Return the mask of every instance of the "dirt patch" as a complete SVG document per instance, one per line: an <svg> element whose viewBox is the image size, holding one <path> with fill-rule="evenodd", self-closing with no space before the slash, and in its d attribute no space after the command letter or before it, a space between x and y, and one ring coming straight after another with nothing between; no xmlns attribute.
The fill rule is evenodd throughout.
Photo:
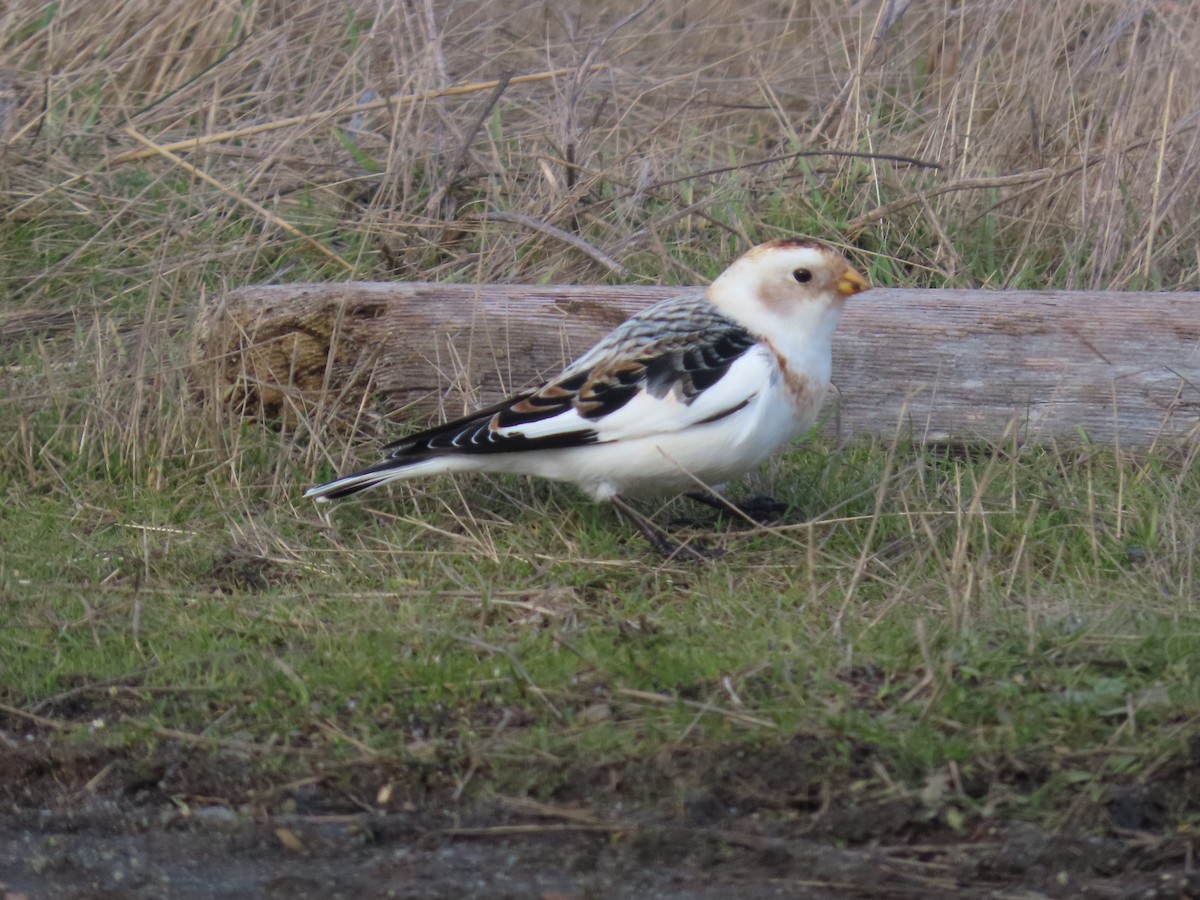
<svg viewBox="0 0 1200 900"><path fill-rule="evenodd" d="M1200 876L1188 870L1191 851L1187 836L1165 828L1161 789L1111 791L1094 806L1109 819L1107 827L1052 831L970 813L950 827L926 794L878 796L856 789L871 766L869 747L837 747L807 735L705 758L693 753L621 770L580 772L550 801L490 796L456 800L449 786L424 769L302 758L284 766L225 750L210 752L162 741L140 752L7 733L0 752L0 896L74 898L373 897L688 897L1003 896L1200 897Z"/></svg>

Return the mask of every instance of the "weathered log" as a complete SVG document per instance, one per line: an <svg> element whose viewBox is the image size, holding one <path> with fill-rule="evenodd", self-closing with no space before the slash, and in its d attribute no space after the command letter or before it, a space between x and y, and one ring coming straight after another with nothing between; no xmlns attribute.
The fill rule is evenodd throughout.
<svg viewBox="0 0 1200 900"><path fill-rule="evenodd" d="M834 381L838 389L840 435L893 435L900 426L918 440L1017 438L1031 442L1083 438L1145 447L1161 437L1200 433L1200 293L985 292L970 290L875 289L849 302L835 342ZM654 287L517 286L398 283L353 283L336 285L255 286L237 289L203 308L196 326L193 362L203 394L246 411L286 417L299 413L362 423L363 411L420 418L455 415L549 376L634 311L681 289Z"/></svg>

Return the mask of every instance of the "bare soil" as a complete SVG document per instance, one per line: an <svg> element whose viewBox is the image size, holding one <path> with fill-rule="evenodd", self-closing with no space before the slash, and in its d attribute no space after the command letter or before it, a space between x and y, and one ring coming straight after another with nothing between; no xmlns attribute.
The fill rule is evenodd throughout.
<svg viewBox="0 0 1200 900"><path fill-rule="evenodd" d="M578 772L553 796L539 800L482 795L460 800L431 770L327 759L264 760L224 748L211 751L162 741L139 753L61 740L27 728L0 732L0 896L7 900L43 898L383 898L487 897L491 898L944 897L1200 897L1200 874L1191 870L1191 838L1164 825L1164 810L1181 796L1196 796L1197 779L1183 766L1148 788L1112 787L1097 803L1075 802L1057 830L970 811L951 828L946 815L912 792L864 794L852 779L870 768L870 748L854 748L854 770L831 777L822 742L806 737L713 754L690 752L628 768ZM1037 780L1037 773L1024 764L1019 777Z"/></svg>

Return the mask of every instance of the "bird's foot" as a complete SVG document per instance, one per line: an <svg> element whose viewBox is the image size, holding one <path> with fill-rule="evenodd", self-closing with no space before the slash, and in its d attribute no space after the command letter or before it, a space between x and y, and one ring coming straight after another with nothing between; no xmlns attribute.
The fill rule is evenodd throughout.
<svg viewBox="0 0 1200 900"><path fill-rule="evenodd" d="M701 542L679 543L668 537L655 527L651 521L619 497L612 497L611 501L618 514L632 524L643 536L654 549L667 559L686 559L696 561L715 559L723 555L724 551L718 548L712 548Z"/></svg>
<svg viewBox="0 0 1200 900"><path fill-rule="evenodd" d="M710 491L697 490L688 492L686 496L690 499L718 510L727 512L733 510L759 524L768 525L780 522L789 510L788 504L766 495L757 495L743 501L732 501Z"/></svg>
<svg viewBox="0 0 1200 900"><path fill-rule="evenodd" d="M763 524L777 523L783 520L789 511L789 504L767 495L757 495L746 500L735 503L736 508L758 523Z"/></svg>

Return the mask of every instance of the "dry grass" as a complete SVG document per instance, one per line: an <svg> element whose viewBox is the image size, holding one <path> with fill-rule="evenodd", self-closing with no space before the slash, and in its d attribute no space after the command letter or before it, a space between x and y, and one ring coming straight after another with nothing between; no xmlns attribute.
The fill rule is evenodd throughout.
<svg viewBox="0 0 1200 900"><path fill-rule="evenodd" d="M1200 95L1200 20L1180 3L846 4L819 0L810 4L664 3L600 10L513 4L237 4L7 5L0 67L1 187L8 212L0 272L10 304L54 314L73 311L116 407L99 398L84 429L137 459L160 421L128 422L130 406L181 406L176 324L208 293L252 281L390 277L487 281L703 280L750 242L784 233L815 233L856 249L879 282L945 285L1190 288L1200 284L1197 99ZM495 78L559 73L495 90ZM145 144L178 148L168 157Z"/></svg>
<svg viewBox="0 0 1200 900"><path fill-rule="evenodd" d="M562 242L486 214L516 212L587 238L608 256L690 279L667 249L709 237L714 259L725 259L744 241L810 222L922 273L921 280L1012 282L1034 253L1054 252L1037 274L1072 288L1196 284L1196 97L1200 95L1199 22L1181 3L857 4L818 0L810 4L662 3L624 9L554 11L539 5L203 4L74 5L37 29L42 3L9 4L4 64L22 86L8 91L20 108L5 117L8 202L20 219L85 216L102 238L121 235L129 218L162 211L160 197L132 196L118 185L134 171L188 194L191 217L148 230L127 248L132 257L234 211L229 194L267 204L281 219L336 243L350 230L358 271L493 281L602 276ZM161 144L233 133L184 157L226 192L155 156L132 159L125 126ZM565 75L505 89L436 96L452 86L565 68ZM994 258L987 272L963 266L963 239L985 223ZM260 212L259 254L286 237ZM909 157L937 164L937 169L870 158L823 156L827 152ZM179 265L205 260L204 242ZM404 102L354 111L389 96ZM256 263L255 249L246 247L240 265Z"/></svg>
<svg viewBox="0 0 1200 900"><path fill-rule="evenodd" d="M956 803L995 810L1047 784L1079 785L1098 751L1097 779L1168 771L1200 706L1194 669L1197 578L1195 447L1145 460L1116 448L983 450L951 459L903 443L795 455L762 476L815 518L767 536L736 537L732 560L700 571L642 560L605 515L562 491L510 481L441 481L324 519L296 497L318 460L341 456L342 438L296 443L292 430L197 418L186 378L188 323L204 297L232 286L274 279L406 278L505 281L702 280L754 240L803 232L843 243L882 284L1199 288L1200 18L1185 2L808 3L662 2L645 5L310 2L59 4L14 0L0 11L0 283L3 287L0 471L4 500L0 593L15 626L0 638L9 705L74 724L94 716L71 685L212 691L209 701L145 700L129 720L159 736L186 732L426 763L433 757L459 793L485 768L519 782L517 761L537 753L564 782L574 755L618 762L694 745L708 711L718 738L740 729L849 736L879 749L885 794L952 767ZM520 706L532 730L498 714Z"/></svg>

